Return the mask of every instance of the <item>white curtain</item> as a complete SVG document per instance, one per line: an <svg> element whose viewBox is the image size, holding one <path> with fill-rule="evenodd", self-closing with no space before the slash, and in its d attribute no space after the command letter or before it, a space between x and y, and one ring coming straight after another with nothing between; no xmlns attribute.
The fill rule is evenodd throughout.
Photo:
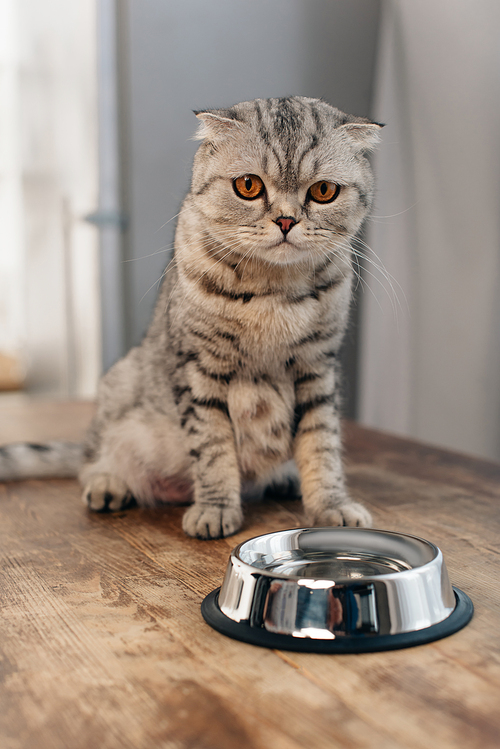
<svg viewBox="0 0 500 749"><path fill-rule="evenodd" d="M375 117L388 125L383 132L383 144L374 161L378 179L378 194L373 218L369 226L368 242L397 282L391 290L389 281L378 273L378 281L366 273L368 288L363 296L361 353L360 422L493 459L500 459L500 4L497 0L384 0L383 6Z"/></svg>
<svg viewBox="0 0 500 749"><path fill-rule="evenodd" d="M96 208L98 195L96 41L96 0L81 2L22 0L0 0L0 354L6 360L20 360L26 373L25 388L32 393L70 397L93 397L100 368L100 316L98 274L98 246L96 229L85 222L83 217Z"/></svg>

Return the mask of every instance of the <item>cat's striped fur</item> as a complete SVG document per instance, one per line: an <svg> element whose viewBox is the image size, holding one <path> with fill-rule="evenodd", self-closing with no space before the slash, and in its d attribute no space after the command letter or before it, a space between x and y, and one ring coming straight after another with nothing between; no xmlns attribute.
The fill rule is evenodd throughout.
<svg viewBox="0 0 500 749"><path fill-rule="evenodd" d="M160 292L151 326L144 340L104 376L99 389L98 410L86 440L84 464L80 472L85 503L94 511L121 509L134 499L141 503L194 500L182 519L186 534L202 538L214 538L235 533L242 524L241 493L258 493L271 484L299 475L307 523L329 525L368 525L372 520L364 507L347 497L342 470L337 356L348 316L353 272L350 246L372 203L372 173L364 154L377 143L379 126L366 120L349 116L319 100L294 97L240 103L230 109L198 112L201 144L195 159L191 189L182 206L176 233L175 252ZM258 198L247 199L236 192L235 179L255 174L265 186ZM310 187L321 180L340 188L333 202L314 202Z"/></svg>

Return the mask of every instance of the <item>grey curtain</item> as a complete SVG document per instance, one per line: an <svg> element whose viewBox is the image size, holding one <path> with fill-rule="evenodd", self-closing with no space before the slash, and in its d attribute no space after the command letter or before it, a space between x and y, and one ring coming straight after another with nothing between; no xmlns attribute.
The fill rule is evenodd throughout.
<svg viewBox="0 0 500 749"><path fill-rule="evenodd" d="M375 117L386 123L383 146L374 159L378 178L378 191L374 216L368 229L368 242L395 280L385 277L366 260L366 284L362 305L359 417L363 423L491 458L500 459L500 4L495 0L384 0L378 62Z"/></svg>

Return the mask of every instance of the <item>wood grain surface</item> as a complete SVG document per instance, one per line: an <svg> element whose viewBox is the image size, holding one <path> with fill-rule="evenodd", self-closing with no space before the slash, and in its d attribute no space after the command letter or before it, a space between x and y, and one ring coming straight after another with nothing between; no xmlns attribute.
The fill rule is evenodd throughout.
<svg viewBox="0 0 500 749"><path fill-rule="evenodd" d="M315 655L266 650L228 639L205 625L199 610L203 597L221 583L230 548L255 534L303 524L299 501L272 501L247 507L244 530L230 539L205 542L185 537L180 526L182 507L159 511L134 510L112 515L90 515L81 503L78 485L72 480L29 481L0 485L1 610L0 615L0 749L234 749L369 749L497 749L500 745L500 467L347 424L345 430L347 472L352 494L371 509L378 527L421 535L442 547L452 582L472 597L476 615L466 628L445 640L405 650L361 655ZM91 416L92 404L6 403L0 401L0 434L2 441L62 437L78 439Z"/></svg>

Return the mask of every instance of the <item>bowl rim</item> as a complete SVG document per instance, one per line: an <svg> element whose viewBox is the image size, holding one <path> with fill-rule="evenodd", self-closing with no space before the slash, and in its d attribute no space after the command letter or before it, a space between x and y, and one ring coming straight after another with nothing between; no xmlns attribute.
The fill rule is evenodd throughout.
<svg viewBox="0 0 500 749"><path fill-rule="evenodd" d="M281 580L296 581L304 579L311 580L327 580L331 578L310 576L304 574L296 575L284 574L256 566L242 559L239 555L241 548L255 540L279 534L309 531L350 532L366 532L372 534L383 534L416 540L432 550L433 557L423 564L413 566L407 569L379 574L363 575L355 580L345 576L336 576L335 585L358 583L372 581L382 581L414 575L417 570L425 571L426 567L439 559L444 560L441 549L431 542L421 537L412 534L382 529L335 526L319 526L309 527L305 526L297 528L288 528L257 535L243 541L231 550L229 557L229 564L233 558L237 560L237 564L266 577Z"/></svg>

